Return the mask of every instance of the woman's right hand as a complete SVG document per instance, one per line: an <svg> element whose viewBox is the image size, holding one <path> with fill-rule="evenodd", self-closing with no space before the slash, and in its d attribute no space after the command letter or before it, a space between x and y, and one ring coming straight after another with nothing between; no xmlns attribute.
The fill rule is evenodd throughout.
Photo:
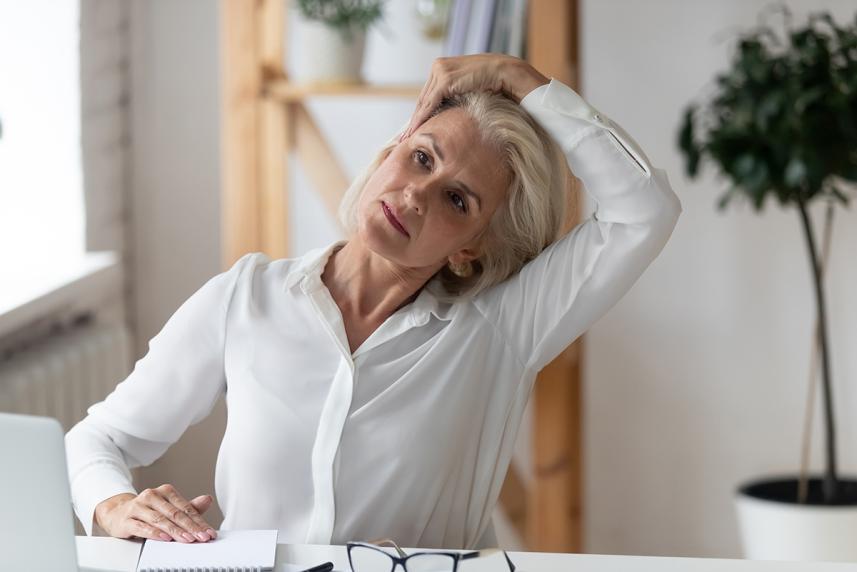
<svg viewBox="0 0 857 572"><path fill-rule="evenodd" d="M137 537L141 538L188 543L199 541L206 542L216 537L216 531L201 516L211 505L214 499L209 495L202 495L188 502L171 484L165 484L153 489L147 489L136 495L125 493L114 496L103 501L96 506L94 516L96 523L110 536L121 538Z"/></svg>

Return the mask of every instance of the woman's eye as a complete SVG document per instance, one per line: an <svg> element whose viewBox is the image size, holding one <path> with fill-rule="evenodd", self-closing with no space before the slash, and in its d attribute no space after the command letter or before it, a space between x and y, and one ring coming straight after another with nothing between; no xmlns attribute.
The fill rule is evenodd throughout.
<svg viewBox="0 0 857 572"><path fill-rule="evenodd" d="M452 202L456 208L463 212L466 212L466 204L462 197L458 194L450 191L449 195Z"/></svg>
<svg viewBox="0 0 857 572"><path fill-rule="evenodd" d="M428 162L429 158L427 154L421 150L417 150L415 153L415 157L416 155L418 161L424 166L428 167Z"/></svg>
<svg viewBox="0 0 857 572"><path fill-rule="evenodd" d="M448 194L452 203L456 209L463 213L467 212L466 202L458 193L452 192L448 192ZM430 170L430 158L428 154L421 150L416 150L413 155L421 165Z"/></svg>

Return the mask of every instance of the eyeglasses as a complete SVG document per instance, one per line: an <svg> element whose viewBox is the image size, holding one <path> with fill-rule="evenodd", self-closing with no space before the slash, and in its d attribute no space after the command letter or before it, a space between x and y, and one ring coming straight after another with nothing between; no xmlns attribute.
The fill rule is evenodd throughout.
<svg viewBox="0 0 857 572"><path fill-rule="evenodd" d="M460 561L488 555L502 551L510 572L515 572L515 566L504 550L491 548L468 552L446 552L442 551L405 553L394 541L387 539L381 539L368 542L350 542L346 544L349 561L352 572L394 572L396 565L401 565L404 572L456 572ZM389 546L395 549L398 557L382 549L381 546Z"/></svg>

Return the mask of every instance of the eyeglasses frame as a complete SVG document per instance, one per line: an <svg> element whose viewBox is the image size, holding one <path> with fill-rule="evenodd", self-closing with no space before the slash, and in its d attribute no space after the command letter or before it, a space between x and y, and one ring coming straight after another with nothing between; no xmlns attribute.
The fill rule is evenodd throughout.
<svg viewBox="0 0 857 572"><path fill-rule="evenodd" d="M457 572L459 561L490 555L497 552L502 552L511 572L515 572L516 567L504 550L497 548L488 548L467 552L438 551L424 552L415 552L410 555L406 553L392 539L380 539L369 541L352 541L346 543L347 553L352 572L354 571L351 553L352 547L360 547L372 549L382 553L389 557L393 563L390 572L395 570L396 565L401 565L403 570L408 571L406 561L413 556L422 555L445 555L453 558L453 567L451 572ZM395 549L398 555L397 557L379 548L383 546L388 546Z"/></svg>

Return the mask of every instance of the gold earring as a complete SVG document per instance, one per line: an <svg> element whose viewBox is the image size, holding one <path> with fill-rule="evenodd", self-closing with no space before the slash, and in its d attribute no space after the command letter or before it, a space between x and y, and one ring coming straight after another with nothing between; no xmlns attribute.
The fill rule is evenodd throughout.
<svg viewBox="0 0 857 572"><path fill-rule="evenodd" d="M453 273L457 276L461 278L465 278L470 277L473 273L473 268L471 262L465 262L461 264L457 264L451 261L450 261L448 266Z"/></svg>

